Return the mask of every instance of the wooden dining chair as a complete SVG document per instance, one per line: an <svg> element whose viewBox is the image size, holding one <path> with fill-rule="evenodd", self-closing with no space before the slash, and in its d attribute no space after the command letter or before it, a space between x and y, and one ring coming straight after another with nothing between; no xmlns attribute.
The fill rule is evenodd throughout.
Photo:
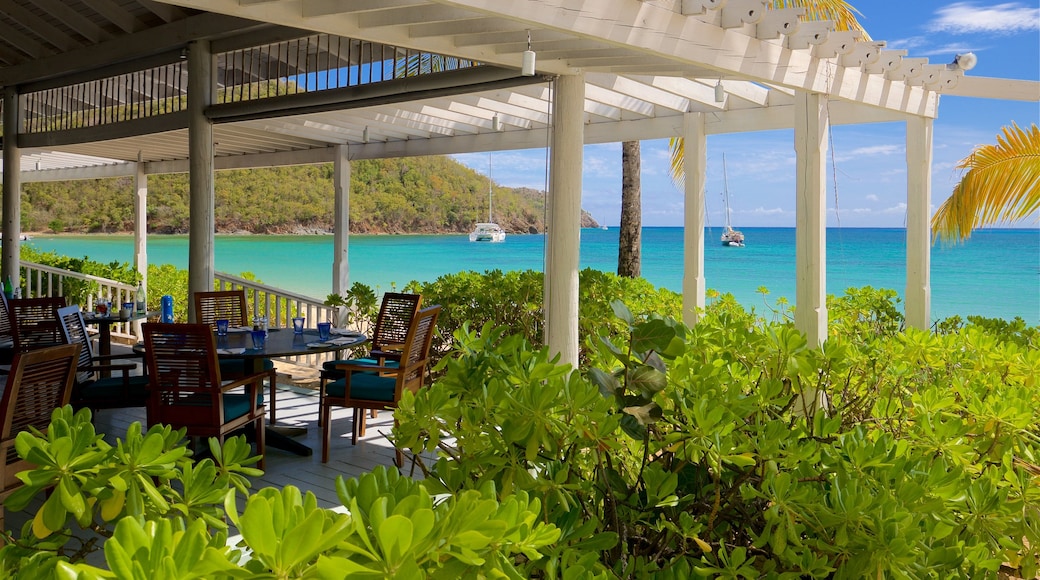
<svg viewBox="0 0 1040 580"><path fill-rule="evenodd" d="M216 320L227 319L230 325L247 327L252 324L248 314L246 293L244 289L236 290L194 292L193 297L197 323L209 325L214 332L216 328ZM220 362L221 376L227 379L236 379L252 374L255 360L232 358L222 358ZM277 376L273 360L264 358L259 361L263 370L268 375L270 424L276 423L276 384Z"/></svg>
<svg viewBox="0 0 1040 580"><path fill-rule="evenodd" d="M69 403L76 368L78 345L59 345L15 354L0 401L0 502L23 485L15 474L33 467L29 462L18 457L14 445L17 434L33 427L46 434L53 410ZM3 529L4 511L0 503L0 529Z"/></svg>
<svg viewBox="0 0 1040 580"><path fill-rule="evenodd" d="M163 424L178 428L185 428L189 437L216 437L222 444L227 434L252 424L254 429L257 452L261 457L259 467L264 468L265 441L264 406L262 393L263 381L267 374L259 373L224 382L220 371L213 332L207 324L144 323L142 327L150 393L147 408L148 425Z"/></svg>
<svg viewBox="0 0 1040 580"><path fill-rule="evenodd" d="M91 340L86 329L80 308L77 304L61 308L57 312L65 340L69 344L79 344L80 348L71 402L75 408L89 407L95 414L100 409L135 407L144 407L148 399L148 378L145 373L130 375L140 361L143 368L143 356L136 353L105 355L95 355ZM112 376L102 376L105 371Z"/></svg>
<svg viewBox="0 0 1040 580"><path fill-rule="evenodd" d="M357 438L364 435L364 411L368 409L395 409L405 389L415 392L424 384L429 353L437 318L441 310L441 306L432 306L419 311L414 318L402 346L400 358L397 365L353 363L340 365L339 369L345 372L344 377L328 383L325 396L320 408L323 440L322 462L327 463L331 438L331 410L333 406L354 408L351 444L356 444ZM396 464L400 467L403 463L403 455L398 448L396 452Z"/></svg>
<svg viewBox="0 0 1040 580"><path fill-rule="evenodd" d="M319 373L319 408L324 399L327 381L343 378L345 373L338 366L352 364L375 364L393 367L399 364L402 346L406 339L413 319L421 306L422 298L421 294L392 293L388 292L383 295L381 305L370 335L370 351L367 357L326 361ZM377 410L372 409L372 417L376 416ZM322 422L319 416L319 427Z"/></svg>
<svg viewBox="0 0 1040 580"><path fill-rule="evenodd" d="M14 347L14 337L10 317L7 297L4 293L0 292L0 364L8 364L13 361Z"/></svg>
<svg viewBox="0 0 1040 580"><path fill-rule="evenodd" d="M22 352L38 348L59 345L65 342L57 314L58 309L66 306L65 297L46 297L10 299L8 303L13 339L14 351Z"/></svg>

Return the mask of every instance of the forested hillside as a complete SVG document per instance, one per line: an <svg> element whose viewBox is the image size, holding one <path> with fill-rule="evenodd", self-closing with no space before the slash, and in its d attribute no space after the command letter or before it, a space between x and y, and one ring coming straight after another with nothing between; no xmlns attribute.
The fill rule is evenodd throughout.
<svg viewBox="0 0 1040 580"><path fill-rule="evenodd" d="M461 233L470 231L476 222L487 220L488 178L445 156L354 161L351 165L350 221L352 233ZM333 168L331 164L216 172L216 231L224 233L307 233L331 231L333 214ZM22 230L27 231L105 233L133 231L133 181L129 178L25 184L22 206ZM150 233L186 233L188 229L188 174L150 175L148 179L148 228ZM541 191L494 186L494 220L511 233L530 233L543 231L544 197ZM583 215L583 226L597 227L591 217Z"/></svg>

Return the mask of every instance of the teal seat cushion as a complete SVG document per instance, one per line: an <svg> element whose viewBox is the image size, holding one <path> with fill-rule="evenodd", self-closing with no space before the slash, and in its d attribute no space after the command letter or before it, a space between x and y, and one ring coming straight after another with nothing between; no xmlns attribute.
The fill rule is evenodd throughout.
<svg viewBox="0 0 1040 580"><path fill-rule="evenodd" d="M230 378L244 376L247 369L252 369L252 361L245 359L223 358L218 361L220 370L221 377L225 379ZM263 367L264 372L274 369L274 363L269 359L262 359Z"/></svg>
<svg viewBox="0 0 1040 580"><path fill-rule="evenodd" d="M394 377L381 377L373 373L354 373L351 382L351 398L356 399L389 402L393 402L396 382ZM326 387L326 396L337 397L345 397L346 381L345 377L331 382Z"/></svg>
<svg viewBox="0 0 1040 580"><path fill-rule="evenodd" d="M130 399L126 401L127 406L142 406L147 403L149 379L144 376L132 376L128 377L129 387L129 393L124 392L123 376L113 376L100 378L91 383L77 387L77 399L88 405L93 401L110 401L124 399L129 395Z"/></svg>
<svg viewBox="0 0 1040 580"><path fill-rule="evenodd" d="M323 364L322 376L327 379L336 379L344 377L346 371L336 368L338 365L347 364L359 364L378 365L379 361L372 358L359 358L355 359L345 359L328 361ZM398 361L392 360L386 360L383 365L390 368L397 368L399 365Z"/></svg>
<svg viewBox="0 0 1040 580"><path fill-rule="evenodd" d="M248 395L243 393L225 393L223 402L224 406L224 421L225 423L249 413L250 407ZM263 405L263 397L262 393L258 393L257 398L257 405Z"/></svg>

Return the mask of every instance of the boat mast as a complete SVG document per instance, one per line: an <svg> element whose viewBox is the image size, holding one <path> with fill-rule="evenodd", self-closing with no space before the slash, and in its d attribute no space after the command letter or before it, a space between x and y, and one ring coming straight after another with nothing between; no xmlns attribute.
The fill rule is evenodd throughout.
<svg viewBox="0 0 1040 580"><path fill-rule="evenodd" d="M493 222L492 217L492 195L493 185L492 176L493 168L492 163L493 153L489 151L489 175L488 173L489 185L488 222L491 223Z"/></svg>
<svg viewBox="0 0 1040 580"><path fill-rule="evenodd" d="M728 180L726 166L725 156L724 152L722 157L723 161L724 183L723 191L725 215L725 225L727 231L731 230L730 209L728 187Z"/></svg>

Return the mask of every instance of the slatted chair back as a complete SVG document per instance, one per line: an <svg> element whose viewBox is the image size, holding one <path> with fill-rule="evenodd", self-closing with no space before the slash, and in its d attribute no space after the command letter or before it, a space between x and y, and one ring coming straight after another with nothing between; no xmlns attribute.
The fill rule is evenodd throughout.
<svg viewBox="0 0 1040 580"><path fill-rule="evenodd" d="M216 319L226 319L234 326L244 326L249 325L246 295L244 288L238 290L195 292L194 296L196 323L209 325L213 331L216 327Z"/></svg>
<svg viewBox="0 0 1040 580"><path fill-rule="evenodd" d="M15 476L18 472L31 468L30 464L17 456L14 445L17 434L32 427L46 433L53 410L68 403L70 399L76 366L78 345L62 345L15 354L0 403L0 500L22 485ZM0 505L0 526L3 522L3 513Z"/></svg>
<svg viewBox="0 0 1040 580"><path fill-rule="evenodd" d="M148 408L148 424L161 424L205 430L224 422L223 400L221 396L219 366L211 327L205 324L143 324L144 345L151 392Z"/></svg>
<svg viewBox="0 0 1040 580"><path fill-rule="evenodd" d="M12 328L9 311L8 300L4 293L0 292L0 340L4 339L13 340L12 332Z"/></svg>
<svg viewBox="0 0 1040 580"><path fill-rule="evenodd" d="M264 372L248 375L236 380L222 382L212 330L207 324L179 324L147 323L142 325L150 394L147 411L149 425L162 424L185 429L189 437L215 437L222 443L226 436L250 425L253 427L257 453L261 458L258 466L263 470L265 449L265 407L261 390L268 373Z"/></svg>
<svg viewBox="0 0 1040 580"><path fill-rule="evenodd" d="M422 296L418 294L392 293L384 293L378 315L370 338L373 351L398 349L405 343L413 318L421 307Z"/></svg>
<svg viewBox="0 0 1040 580"><path fill-rule="evenodd" d="M24 351L61 344L65 341L58 318L57 310L67 305L64 297L39 297L34 298L10 299L8 303L14 341L14 347L16 351Z"/></svg>
<svg viewBox="0 0 1040 580"><path fill-rule="evenodd" d="M417 315L405 343L405 347L400 364L401 369L394 400L398 401L405 388L415 393L425 381L429 353L437 318L441 310L441 306L437 305L420 310Z"/></svg>
<svg viewBox="0 0 1040 580"><path fill-rule="evenodd" d="M86 330L81 311L78 304L57 309L57 314L62 327L66 344L81 345L77 363L78 372L75 377L75 381L81 384L93 379L93 372L88 370L94 363L94 354L91 340Z"/></svg>

